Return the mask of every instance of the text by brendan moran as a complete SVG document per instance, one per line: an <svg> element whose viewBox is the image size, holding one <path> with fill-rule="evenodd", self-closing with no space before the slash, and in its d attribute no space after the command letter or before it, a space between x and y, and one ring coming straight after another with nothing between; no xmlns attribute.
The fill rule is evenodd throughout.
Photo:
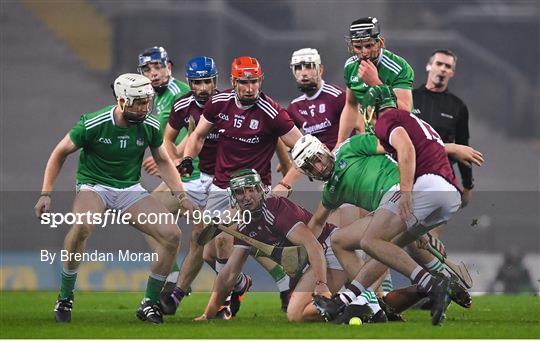
<svg viewBox="0 0 540 341"><path fill-rule="evenodd" d="M158 254L154 252L153 253L147 252L133 252L129 250L119 250L116 252L101 252L97 250L86 252L71 252L63 249L58 252L51 252L47 250L40 250L40 258L41 262L46 262L52 265L55 260L62 262L68 261L91 262L154 262L158 261Z"/></svg>

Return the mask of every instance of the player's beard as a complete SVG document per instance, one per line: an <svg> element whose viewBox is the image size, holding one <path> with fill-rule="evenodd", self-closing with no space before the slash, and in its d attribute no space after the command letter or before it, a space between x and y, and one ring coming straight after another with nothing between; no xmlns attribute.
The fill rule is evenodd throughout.
<svg viewBox="0 0 540 341"><path fill-rule="evenodd" d="M202 105L203 105L207 102L210 97L210 93L208 92L201 92L197 94L195 93L194 92L194 97L197 102Z"/></svg>
<svg viewBox="0 0 540 341"><path fill-rule="evenodd" d="M303 93L304 93L309 96L313 95L318 89L317 82L313 81L314 82L304 83L297 83L297 88Z"/></svg>
<svg viewBox="0 0 540 341"><path fill-rule="evenodd" d="M239 98L238 96L238 101L239 101L241 105L246 107L249 106L254 105L257 101L259 97L259 95L249 98Z"/></svg>
<svg viewBox="0 0 540 341"><path fill-rule="evenodd" d="M139 124L145 121L148 116L148 114L145 115L141 117L141 116L131 112L125 111L122 114L123 117L128 123L133 124Z"/></svg>

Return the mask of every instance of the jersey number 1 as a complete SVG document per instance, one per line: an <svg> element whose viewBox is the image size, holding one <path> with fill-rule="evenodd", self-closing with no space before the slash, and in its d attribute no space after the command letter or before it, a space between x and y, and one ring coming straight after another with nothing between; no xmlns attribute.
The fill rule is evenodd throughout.
<svg viewBox="0 0 540 341"><path fill-rule="evenodd" d="M420 119L415 115L411 113L410 116L414 118L418 123L425 135L428 140L434 140L438 143L444 147L444 144L438 133L426 122Z"/></svg>

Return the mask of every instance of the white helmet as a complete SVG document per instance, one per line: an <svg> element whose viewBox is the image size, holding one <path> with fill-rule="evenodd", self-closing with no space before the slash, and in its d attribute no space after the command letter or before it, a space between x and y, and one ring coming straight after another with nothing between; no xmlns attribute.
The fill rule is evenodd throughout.
<svg viewBox="0 0 540 341"><path fill-rule="evenodd" d="M308 48L304 48L293 52L291 59L291 64L290 62L291 67L298 64L305 63L314 63L318 69L321 63L321 58L317 50L316 49Z"/></svg>
<svg viewBox="0 0 540 341"><path fill-rule="evenodd" d="M114 92L117 100L122 99L126 100L126 105L131 106L136 99L146 98L149 97L153 97L155 93L150 80L146 77L142 75L133 73L128 73L120 75L114 82L113 85Z"/></svg>
<svg viewBox="0 0 540 341"><path fill-rule="evenodd" d="M332 172L335 160L334 156L322 142L317 138L309 134L308 134L301 137L295 144L291 152L295 165L304 173L309 176L316 179L325 181L329 179Z"/></svg>

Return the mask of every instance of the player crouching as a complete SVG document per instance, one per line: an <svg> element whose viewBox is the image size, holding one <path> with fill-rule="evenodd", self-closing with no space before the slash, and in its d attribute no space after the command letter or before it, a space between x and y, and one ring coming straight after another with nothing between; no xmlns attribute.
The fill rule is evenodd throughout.
<svg viewBox="0 0 540 341"><path fill-rule="evenodd" d="M326 224L317 238L307 226L312 214L286 198L282 197L266 197L262 185L260 175L253 169L237 171L230 180L230 189L233 202L241 212L250 211L251 220L242 222L238 228L240 232L252 238L267 244L283 247L295 245L302 246L306 249L310 265L304 272L292 294L287 311L287 317L291 322L321 321L321 317L312 303L312 293L330 297L331 292L336 292L345 281L346 274L342 269L329 246L331 233L337 228L333 225ZM235 237L234 244L234 249L225 267L218 275L214 283L213 292L203 315L195 319L200 321L214 318L231 290L237 277L250 254L250 246Z"/></svg>

